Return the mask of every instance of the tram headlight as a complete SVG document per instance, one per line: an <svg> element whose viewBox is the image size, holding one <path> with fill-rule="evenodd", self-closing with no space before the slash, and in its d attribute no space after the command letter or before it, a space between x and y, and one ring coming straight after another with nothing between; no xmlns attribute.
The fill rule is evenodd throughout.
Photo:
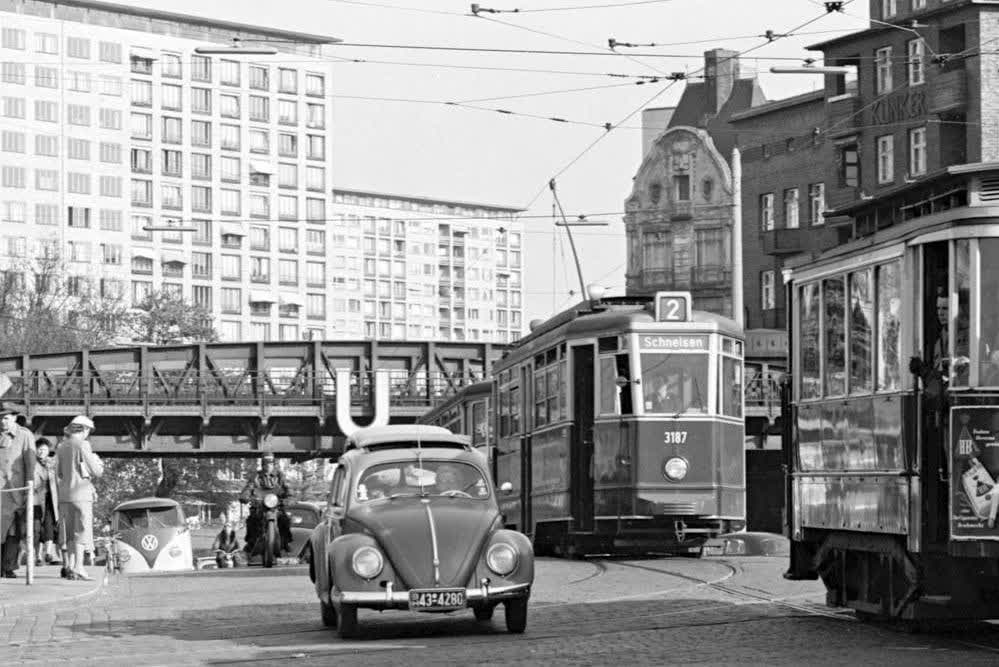
<svg viewBox="0 0 999 667"><path fill-rule="evenodd" d="M352 569L358 576L364 579L369 580L378 575L383 569L383 558L379 551L373 547L367 546L362 546L355 551L352 557Z"/></svg>
<svg viewBox="0 0 999 667"><path fill-rule="evenodd" d="M486 562L489 568L498 575L503 576L510 574L516 568L517 562L517 553L514 548L505 543L496 543L490 547L487 553Z"/></svg>
<svg viewBox="0 0 999 667"><path fill-rule="evenodd" d="M679 481L685 478L689 469L689 464L685 459L678 457L674 457L667 460L663 466L663 473L666 478L671 481Z"/></svg>

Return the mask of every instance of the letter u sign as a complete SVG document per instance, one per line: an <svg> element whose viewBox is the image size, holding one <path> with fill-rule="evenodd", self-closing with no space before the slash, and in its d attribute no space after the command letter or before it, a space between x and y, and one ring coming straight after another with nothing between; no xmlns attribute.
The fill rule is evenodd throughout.
<svg viewBox="0 0 999 667"><path fill-rule="evenodd" d="M361 427L354 422L350 413L351 403L351 378L352 372L348 369L336 369L336 417L341 431L348 437ZM369 426L383 426L388 424L390 419L389 390L389 372L385 370L375 370L374 403L375 410L374 417Z"/></svg>

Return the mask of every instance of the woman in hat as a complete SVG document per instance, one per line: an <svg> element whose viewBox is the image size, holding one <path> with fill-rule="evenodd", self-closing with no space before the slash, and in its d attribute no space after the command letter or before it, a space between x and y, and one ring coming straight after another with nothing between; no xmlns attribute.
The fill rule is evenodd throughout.
<svg viewBox="0 0 999 667"><path fill-rule="evenodd" d="M91 579L84 569L84 551L93 549L93 505L96 495L92 480L101 476L104 468L100 459L92 450L87 438L95 426L86 416L77 416L64 430L65 436L58 447L56 468L58 484L60 523L59 521L60 544L67 556L62 574L65 578L90 581Z"/></svg>

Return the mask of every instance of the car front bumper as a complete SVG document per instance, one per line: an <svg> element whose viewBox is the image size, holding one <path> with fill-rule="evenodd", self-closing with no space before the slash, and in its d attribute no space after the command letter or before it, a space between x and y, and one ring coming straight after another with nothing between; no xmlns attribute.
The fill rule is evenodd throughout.
<svg viewBox="0 0 999 667"><path fill-rule="evenodd" d="M384 592L369 592L333 591L330 597L333 604L348 604L366 608L381 609L408 609L410 597L408 590L394 590L389 584ZM530 595L531 583L524 583L499 586L490 586L486 584L480 587L466 588L466 607L472 607L499 602L506 600L526 597Z"/></svg>

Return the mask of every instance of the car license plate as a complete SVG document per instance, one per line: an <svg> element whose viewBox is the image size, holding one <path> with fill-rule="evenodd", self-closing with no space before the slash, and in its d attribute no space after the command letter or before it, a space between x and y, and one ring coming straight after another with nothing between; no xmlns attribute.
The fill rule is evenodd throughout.
<svg viewBox="0 0 999 667"><path fill-rule="evenodd" d="M464 589L433 589L429 590L412 590L409 594L409 605L411 610L423 611L462 608L466 606L466 593Z"/></svg>

